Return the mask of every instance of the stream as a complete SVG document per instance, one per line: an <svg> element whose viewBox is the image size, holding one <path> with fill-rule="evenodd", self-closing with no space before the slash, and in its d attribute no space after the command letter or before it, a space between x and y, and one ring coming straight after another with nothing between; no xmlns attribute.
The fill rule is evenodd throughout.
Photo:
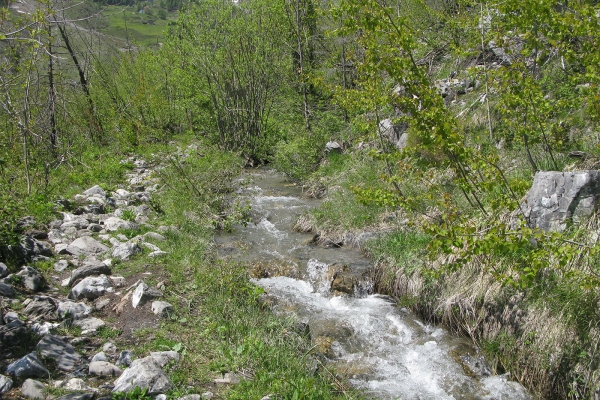
<svg viewBox="0 0 600 400"><path fill-rule="evenodd" d="M311 234L293 232L291 228L300 214L319 205L320 201L303 198L300 189L286 182L284 176L268 168L246 171L239 193L249 201L253 221L245 226L236 226L232 233L224 233L216 238L221 256L257 265L261 277L253 281L277 300L274 307L275 312L294 315L310 332L312 343L330 368L348 378L349 382L372 399L463 399L516 400L532 398L522 386L502 375L492 375L471 341L451 334L442 328L424 323L406 309L398 308L391 297L371 293L370 281L364 279L356 283L352 295L331 292L331 284L335 273L343 264L356 277L371 269L371 262L354 248L328 248L311 244Z"/></svg>

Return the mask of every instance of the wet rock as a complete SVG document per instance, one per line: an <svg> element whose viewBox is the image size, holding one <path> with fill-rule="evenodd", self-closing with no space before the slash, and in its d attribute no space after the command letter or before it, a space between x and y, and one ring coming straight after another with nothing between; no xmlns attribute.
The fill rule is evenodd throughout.
<svg viewBox="0 0 600 400"><path fill-rule="evenodd" d="M15 296L16 293L12 286L8 284L0 282L0 296L5 297L10 297L8 298Z"/></svg>
<svg viewBox="0 0 600 400"><path fill-rule="evenodd" d="M98 261L88 261L82 266L78 268L71 273L71 277L69 285L72 286L81 280L89 276L98 275L110 275L112 272L110 267L103 263Z"/></svg>
<svg viewBox="0 0 600 400"><path fill-rule="evenodd" d="M54 263L54 270L58 272L61 272L68 268L68 261L64 260L60 260Z"/></svg>
<svg viewBox="0 0 600 400"><path fill-rule="evenodd" d="M16 275L22 277L23 286L28 289L35 292L42 290L46 286L46 282L44 278L39 271L32 267L28 266L24 266Z"/></svg>
<svg viewBox="0 0 600 400"><path fill-rule="evenodd" d="M115 377L120 376L123 372L122 370L113 364L105 361L92 361L89 366L89 372L91 375L104 376L110 376Z"/></svg>
<svg viewBox="0 0 600 400"><path fill-rule="evenodd" d="M144 305L148 301L164 295L160 290L148 286L145 282L141 282L136 288L132 296L132 304L133 308Z"/></svg>
<svg viewBox="0 0 600 400"><path fill-rule="evenodd" d="M123 371L123 373L114 383L113 392L128 392L137 386L143 389L147 388L149 395L164 393L171 389L173 386L167 375L156 363L151 356L150 357L134 360L131 366Z"/></svg>
<svg viewBox="0 0 600 400"><path fill-rule="evenodd" d="M93 238L89 236L84 236L77 239L70 244L66 249L68 253L77 256L83 255L84 256L88 256L101 254L109 251L109 248L104 245Z"/></svg>
<svg viewBox="0 0 600 400"><path fill-rule="evenodd" d="M219 378L214 380L215 383L220 384L237 384L241 381L238 375L232 372L229 372L224 374L223 378Z"/></svg>
<svg viewBox="0 0 600 400"><path fill-rule="evenodd" d="M6 373L20 379L29 378L47 378L51 375L38 358L35 351L28 354L22 358L10 364L7 368Z"/></svg>
<svg viewBox="0 0 600 400"><path fill-rule="evenodd" d="M119 259L123 260L127 260L132 256L140 253L143 251L139 244L135 242L127 242L118 245L113 249L112 256Z"/></svg>
<svg viewBox="0 0 600 400"><path fill-rule="evenodd" d="M97 277L89 277L85 278L72 288L68 296L69 299L75 300L86 299L93 300L103 295L107 292L109 292L113 289L109 279L104 275Z"/></svg>
<svg viewBox="0 0 600 400"><path fill-rule="evenodd" d="M71 319L80 319L88 315L92 312L92 308L81 302L78 303L66 300L66 301L59 302L57 310L58 315L60 319L70 318Z"/></svg>
<svg viewBox="0 0 600 400"><path fill-rule="evenodd" d="M349 294L354 294L354 288L356 281L354 275L348 272L337 272L334 276L333 283L332 281L331 288L332 290L341 292Z"/></svg>
<svg viewBox="0 0 600 400"><path fill-rule="evenodd" d="M91 331L96 330L106 325L104 321L100 319L93 317L88 317L86 318L77 320L73 322L73 326L74 325L80 328L84 331Z"/></svg>
<svg viewBox="0 0 600 400"><path fill-rule="evenodd" d="M0 375L0 395L1 395L7 392L11 389L13 385L13 381L9 377L2 375Z"/></svg>
<svg viewBox="0 0 600 400"><path fill-rule="evenodd" d="M163 301L153 301L152 304L151 308L154 314L159 315L162 317L168 318L169 316L174 315L174 311L173 307L170 303Z"/></svg>
<svg viewBox="0 0 600 400"><path fill-rule="evenodd" d="M128 367L132 364L134 356L132 351L122 351L119 356L118 360L116 364L118 366L124 366Z"/></svg>
<svg viewBox="0 0 600 400"><path fill-rule="evenodd" d="M74 347L58 337L53 335L47 335L37 344L36 349L37 353L40 357L45 358L53 359L57 368L63 371L73 371L81 362L81 355L75 351Z"/></svg>
<svg viewBox="0 0 600 400"><path fill-rule="evenodd" d="M116 217L111 217L104 221L104 229L107 231L112 232L124 229L128 229L133 230L138 229L138 225L133 222L124 220L120 218Z"/></svg>
<svg viewBox="0 0 600 400"><path fill-rule="evenodd" d="M150 352L150 356L161 368L168 364L170 361L179 362L180 358L180 354L175 351L164 351L160 352Z"/></svg>
<svg viewBox="0 0 600 400"><path fill-rule="evenodd" d="M44 384L36 380L30 379L26 379L21 388L21 393L25 398L36 399L40 399L44 400L47 398L46 393L46 388Z"/></svg>
<svg viewBox="0 0 600 400"><path fill-rule="evenodd" d="M465 371L469 376L474 376L478 378L486 377L492 374L490 369L485 361L484 357L480 355L472 356L469 354L460 356L460 363Z"/></svg>
<svg viewBox="0 0 600 400"><path fill-rule="evenodd" d="M8 268L5 264L0 262L0 279L6 277L9 273Z"/></svg>
<svg viewBox="0 0 600 400"><path fill-rule="evenodd" d="M31 318L41 317L47 320L55 320L57 316L56 313L57 308L57 304L56 300L48 296L34 296L32 300L27 305L23 312Z"/></svg>

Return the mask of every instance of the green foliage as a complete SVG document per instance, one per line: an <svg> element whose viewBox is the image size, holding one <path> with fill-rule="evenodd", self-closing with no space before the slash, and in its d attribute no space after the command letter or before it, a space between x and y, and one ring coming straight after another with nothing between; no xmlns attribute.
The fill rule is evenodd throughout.
<svg viewBox="0 0 600 400"><path fill-rule="evenodd" d="M128 392L116 392L112 395L113 400L140 400L153 399L148 393L148 388L142 388L137 386Z"/></svg>

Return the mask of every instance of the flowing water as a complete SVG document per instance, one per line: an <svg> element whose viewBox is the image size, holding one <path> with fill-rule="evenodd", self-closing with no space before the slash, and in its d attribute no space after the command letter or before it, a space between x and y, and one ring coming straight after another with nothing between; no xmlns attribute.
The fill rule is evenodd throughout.
<svg viewBox="0 0 600 400"><path fill-rule="evenodd" d="M287 183L282 175L265 168L247 173L239 191L248 201L252 208L253 222L236 228L234 232L217 237L221 255L263 266L267 277L254 280L270 295L276 298L275 312L291 313L308 326L313 344L330 368L347 377L354 386L363 390L369 397L377 399L531 399L523 387L504 376L493 376L470 341L452 335L442 328L425 324L405 309L398 308L390 297L371 293L368 280L359 283L351 296L331 293L331 283L336 266L345 265L357 277L370 268L370 261L353 248L326 248L311 244L311 235L290 231L297 217L310 208L318 206L319 202L303 198L299 189Z"/></svg>

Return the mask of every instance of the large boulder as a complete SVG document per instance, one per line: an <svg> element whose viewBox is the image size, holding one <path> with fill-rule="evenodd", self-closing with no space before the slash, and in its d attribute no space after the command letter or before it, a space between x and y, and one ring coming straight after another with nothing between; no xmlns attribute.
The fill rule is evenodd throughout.
<svg viewBox="0 0 600 400"><path fill-rule="evenodd" d="M148 389L148 394L152 395L164 393L171 389L173 385L165 373L152 357L145 357L145 358L134 360L130 367L124 370L122 375L114 382L113 392L129 392L138 386L143 389Z"/></svg>
<svg viewBox="0 0 600 400"><path fill-rule="evenodd" d="M25 288L35 292L42 290L46 285L46 281L42 274L36 269L32 267L28 266L24 266L16 275L21 277L23 285Z"/></svg>
<svg viewBox="0 0 600 400"><path fill-rule="evenodd" d="M56 314L57 306L57 301L51 297L47 296L34 296L33 298L27 305L23 312L32 319L37 318L42 318L46 320L55 320L57 316Z"/></svg>
<svg viewBox="0 0 600 400"><path fill-rule="evenodd" d="M572 172L540 171L535 174L533 185L529 191L526 201L522 206L523 211L531 227L539 228L546 231L563 231L571 221L577 223L590 216L597 211L600 195L600 172L595 170Z"/></svg>

